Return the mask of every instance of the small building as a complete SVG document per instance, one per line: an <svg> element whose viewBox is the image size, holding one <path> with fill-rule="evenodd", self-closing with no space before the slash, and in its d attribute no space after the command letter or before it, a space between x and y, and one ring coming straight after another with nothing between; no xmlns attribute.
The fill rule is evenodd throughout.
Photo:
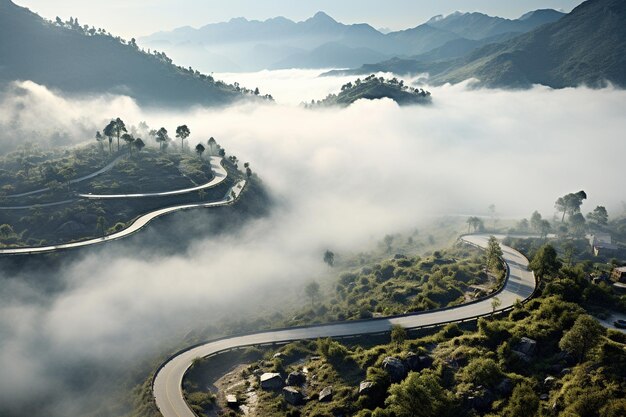
<svg viewBox="0 0 626 417"><path fill-rule="evenodd" d="M626 266L622 266L624 267L618 267L613 270L611 274L611 279L616 282L625 283L626 283Z"/></svg>
<svg viewBox="0 0 626 417"><path fill-rule="evenodd" d="M618 250L618 246L613 243L610 234L606 233L596 233L589 236L589 242L594 256L609 256L615 254Z"/></svg>

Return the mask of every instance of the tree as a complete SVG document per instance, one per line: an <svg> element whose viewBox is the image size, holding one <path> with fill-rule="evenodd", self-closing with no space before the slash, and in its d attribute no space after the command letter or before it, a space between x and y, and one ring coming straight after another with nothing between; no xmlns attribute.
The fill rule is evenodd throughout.
<svg viewBox="0 0 626 417"><path fill-rule="evenodd" d="M586 221L583 215L579 212L570 216L569 221L573 234L577 236L581 236L584 235L586 228Z"/></svg>
<svg viewBox="0 0 626 417"><path fill-rule="evenodd" d="M202 155L205 151L205 147L201 144L197 144L197 145L195 148L196 153L197 153L200 158L201 159L202 159Z"/></svg>
<svg viewBox="0 0 626 417"><path fill-rule="evenodd" d="M117 149L119 153L120 147L120 139L123 133L127 133L127 130L124 122L118 117L113 122L113 130L117 138Z"/></svg>
<svg viewBox="0 0 626 417"><path fill-rule="evenodd" d="M216 148L217 144L215 139L212 137L211 136L207 143L210 149L210 152L212 156L215 155L214 148Z"/></svg>
<svg viewBox="0 0 626 417"><path fill-rule="evenodd" d="M11 225L7 224L4 224L0 225L0 237L5 238L9 237L13 235L14 235L14 231Z"/></svg>
<svg viewBox="0 0 626 417"><path fill-rule="evenodd" d="M432 417L439 416L443 414L448 403L448 400L438 378L430 372L423 372L421 373L411 372L405 380L398 384L392 385L389 390L389 396L385 402L392 413L397 417Z"/></svg>
<svg viewBox="0 0 626 417"><path fill-rule="evenodd" d="M145 144L141 138L137 138L134 142L133 144L135 148L136 148L138 153L145 147Z"/></svg>
<svg viewBox="0 0 626 417"><path fill-rule="evenodd" d="M115 136L115 121L111 121L104 129L103 131L104 135L108 138L109 143L109 147L110 155L112 152L112 144L113 136Z"/></svg>
<svg viewBox="0 0 626 417"><path fill-rule="evenodd" d="M486 251L486 262L487 270L493 272L498 272L502 265L502 259L503 254L502 250L498 241L494 236L490 236L487 246Z"/></svg>
<svg viewBox="0 0 626 417"><path fill-rule="evenodd" d="M518 385L514 388L507 406L504 410L503 416L508 417L528 417L537 415L539 408L539 398L528 383L523 383Z"/></svg>
<svg viewBox="0 0 626 417"><path fill-rule="evenodd" d="M334 261L335 255L332 251L328 250L326 250L323 257L324 262L330 266L331 267L335 266L334 265Z"/></svg>
<svg viewBox="0 0 626 417"><path fill-rule="evenodd" d="M400 325L393 325L391 329L391 335L390 333L392 343L393 343L397 346L401 345L406 339L407 337L407 332L405 328Z"/></svg>
<svg viewBox="0 0 626 417"><path fill-rule="evenodd" d="M565 333L559 342L559 346L562 350L566 351L575 357L579 362L583 362L586 358L589 352L600 342L601 336L605 333L605 329L592 317L583 313L576 320L572 328Z"/></svg>
<svg viewBox="0 0 626 417"><path fill-rule="evenodd" d="M191 132L187 126L188 125L182 125L177 127L176 132L176 137L181 139L181 152L183 152L184 148L184 140L186 140L189 136Z"/></svg>
<svg viewBox="0 0 626 417"><path fill-rule="evenodd" d="M474 232L484 229L484 225L482 220L478 217L472 216L467 219L468 229L468 234L470 231L470 227L472 228Z"/></svg>
<svg viewBox="0 0 626 417"><path fill-rule="evenodd" d="M219 156L223 158L224 156L225 158L226 153L224 148L219 148L218 152Z"/></svg>
<svg viewBox="0 0 626 417"><path fill-rule="evenodd" d="M312 308L314 304L314 302L320 295L320 288L319 284L315 281L313 281L306 285L305 290L306 295L311 299Z"/></svg>
<svg viewBox="0 0 626 417"><path fill-rule="evenodd" d="M244 166L246 174L247 177L250 178L252 174L252 171L250 167L250 163L249 162L245 162L247 163L244 163Z"/></svg>
<svg viewBox="0 0 626 417"><path fill-rule="evenodd" d="M384 243L385 244L387 249L386 248L387 252L391 252L392 248L392 244L394 239L394 236L392 235L385 235L383 239Z"/></svg>
<svg viewBox="0 0 626 417"><path fill-rule="evenodd" d="M589 222L594 224L598 226L606 226L608 223L608 212L604 206L597 206L592 212L588 213L587 218Z"/></svg>
<svg viewBox="0 0 626 417"><path fill-rule="evenodd" d="M541 238L546 238L549 233L551 229L551 225L550 225L549 221L545 220L541 220L540 225L540 232Z"/></svg>
<svg viewBox="0 0 626 417"><path fill-rule="evenodd" d="M557 253L553 246L549 244L544 244L533 257L529 265L532 270L536 273L539 279L543 279L548 276L551 276L557 273L562 266L560 261L558 260Z"/></svg>
<svg viewBox="0 0 626 417"><path fill-rule="evenodd" d="M494 315L496 311L502 304L501 300L496 296L494 296L491 300L492 313L492 317Z"/></svg>
<svg viewBox="0 0 626 417"><path fill-rule="evenodd" d="M542 218L541 214L537 211L534 211L531 216L530 219L530 226L532 230L539 233L541 230L541 226Z"/></svg>
<svg viewBox="0 0 626 417"><path fill-rule="evenodd" d="M570 193L564 196L560 197L556 200L555 205L558 211L563 213L562 217L561 222L564 222L565 216L567 214L571 216L576 213L580 212L580 208L582 204L583 200L587 198L587 194L582 190L576 193Z"/></svg>
<svg viewBox="0 0 626 417"><path fill-rule="evenodd" d="M131 134L127 133L126 133L122 135L122 138L126 143L128 147L129 153L132 157L132 145L135 140L135 139Z"/></svg>
<svg viewBox="0 0 626 417"><path fill-rule="evenodd" d="M97 141L102 152L104 152L104 147L103 142L105 138L104 137L99 131L98 130L95 136L96 141Z"/></svg>
<svg viewBox="0 0 626 417"><path fill-rule="evenodd" d="M207 194L205 190L203 189L202 189L198 191L198 196L200 200L200 201L204 201L206 197Z"/></svg>
<svg viewBox="0 0 626 417"><path fill-rule="evenodd" d="M165 144L170 140L168 135L168 131L163 127L162 127L156 132L155 137L156 140L159 144L161 152L162 151L166 145Z"/></svg>
<svg viewBox="0 0 626 417"><path fill-rule="evenodd" d="M76 175L76 171L74 167L73 166L69 166L64 168L58 173L63 177L64 181L65 180L68 191L69 191L70 187L71 179Z"/></svg>

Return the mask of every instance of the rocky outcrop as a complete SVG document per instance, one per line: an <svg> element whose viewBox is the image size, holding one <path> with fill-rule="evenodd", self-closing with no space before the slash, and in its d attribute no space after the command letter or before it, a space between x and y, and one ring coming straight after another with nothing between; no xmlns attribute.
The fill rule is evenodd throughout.
<svg viewBox="0 0 626 417"><path fill-rule="evenodd" d="M277 390L283 387L284 383L283 379L279 373L265 373L260 376L260 385L262 389L267 390Z"/></svg>
<svg viewBox="0 0 626 417"><path fill-rule="evenodd" d="M319 401L322 402L328 402L332 400L333 392L332 386L328 386L321 390L319 394Z"/></svg>
<svg viewBox="0 0 626 417"><path fill-rule="evenodd" d="M369 394L372 390L374 386L374 383L370 381L362 381L359 386L359 395L365 395Z"/></svg>
<svg viewBox="0 0 626 417"><path fill-rule="evenodd" d="M404 364L400 359L393 357L386 357L383 361L383 368L389 375L391 382L399 382L403 380L406 376L407 372L406 368Z"/></svg>
<svg viewBox="0 0 626 417"><path fill-rule="evenodd" d="M536 353L537 343L535 340L526 337L522 337L519 343L514 346L513 350L515 351L531 357Z"/></svg>
<svg viewBox="0 0 626 417"><path fill-rule="evenodd" d="M299 405L303 403L304 397L302 393L295 387L288 386L283 388L282 392L286 402L292 405Z"/></svg>
<svg viewBox="0 0 626 417"><path fill-rule="evenodd" d="M303 385L306 381L306 375L303 373L299 371L294 371L296 372L292 372L287 376L286 383L289 386L299 386Z"/></svg>

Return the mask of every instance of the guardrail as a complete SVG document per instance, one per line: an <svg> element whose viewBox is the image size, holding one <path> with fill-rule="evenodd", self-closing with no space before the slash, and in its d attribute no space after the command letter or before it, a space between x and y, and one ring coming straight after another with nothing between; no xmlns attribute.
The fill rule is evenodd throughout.
<svg viewBox="0 0 626 417"><path fill-rule="evenodd" d="M157 375L172 359L184 353L203 345L236 337L260 334L262 333L311 328L322 326L329 326L349 323L370 322L422 315L471 305L495 297L503 291L510 277L510 268L507 262L501 257L506 269L505 278L501 287L495 292L463 304L436 309L374 318L331 322L320 324L305 325L263 330L236 334L197 343L180 350L172 354L157 368L152 377L153 399L154 397L154 383ZM418 330L441 327L450 324L472 322L484 317L489 317L502 314L514 310L514 305L481 314L437 323L404 327L408 330ZM301 340L314 340L320 337L299 337L265 343L258 343L244 344L229 348L221 349L206 356L203 358L211 358L226 353L257 346L278 346ZM330 338L340 340L359 337L365 334L376 336L389 334L392 329L380 332L367 333L338 336L331 336ZM537 294L538 284L536 275L532 272L535 283L535 287L531 295L521 301L522 304L527 302ZM484 250L481 246L463 239L468 234L463 234L457 239L465 244ZM190 410L198 417L197 413L187 404ZM511 248L521 256L527 258L520 252Z"/></svg>

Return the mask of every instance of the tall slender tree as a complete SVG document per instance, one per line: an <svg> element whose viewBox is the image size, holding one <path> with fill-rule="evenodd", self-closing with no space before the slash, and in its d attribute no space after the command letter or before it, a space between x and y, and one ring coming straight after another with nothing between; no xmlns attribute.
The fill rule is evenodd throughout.
<svg viewBox="0 0 626 417"><path fill-rule="evenodd" d="M117 150L119 153L120 147L120 139L123 133L127 133L127 130L124 122L123 122L119 117L114 120L114 131L117 138Z"/></svg>
<svg viewBox="0 0 626 417"><path fill-rule="evenodd" d="M188 125L182 125L177 127L176 132L176 137L181 139L181 152L185 151L184 150L184 140L186 140L189 136L191 132L187 126Z"/></svg>
<svg viewBox="0 0 626 417"><path fill-rule="evenodd" d="M122 135L122 138L126 143L127 144L130 156L132 156L132 153L133 143L135 140L135 139L132 134L126 133Z"/></svg>
<svg viewBox="0 0 626 417"><path fill-rule="evenodd" d="M195 148L196 153L197 153L200 158L201 159L202 159L202 155L205 151L205 147L201 144L199 142Z"/></svg>
<svg viewBox="0 0 626 417"><path fill-rule="evenodd" d="M169 140L168 131L163 127L161 127L156 133L156 140L159 144L160 146L160 150L162 151L166 145L165 145Z"/></svg>
<svg viewBox="0 0 626 417"><path fill-rule="evenodd" d="M217 144L215 139L212 137L211 136L207 143L210 149L210 152L212 156L216 154L215 153L214 148L215 148Z"/></svg>
<svg viewBox="0 0 626 417"><path fill-rule="evenodd" d="M109 145L109 149L110 155L112 152L112 142L113 138L115 135L115 121L111 121L104 129L103 131L104 135L108 138Z"/></svg>

